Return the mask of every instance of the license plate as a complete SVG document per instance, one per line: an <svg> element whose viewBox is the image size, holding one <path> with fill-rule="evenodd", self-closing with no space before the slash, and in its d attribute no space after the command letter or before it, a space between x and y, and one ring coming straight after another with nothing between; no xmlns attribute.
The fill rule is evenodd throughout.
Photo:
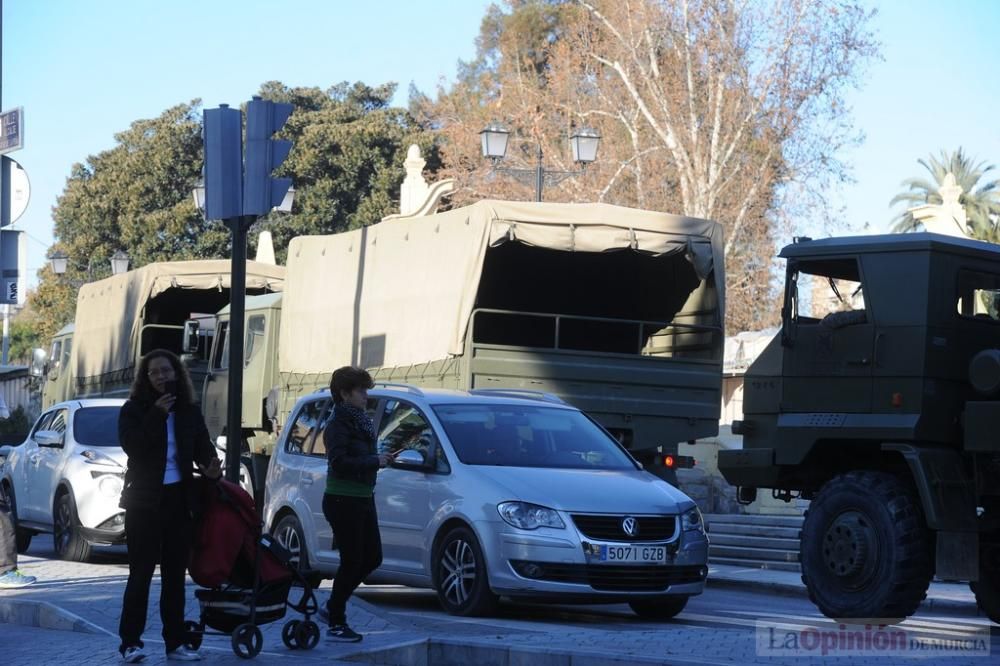
<svg viewBox="0 0 1000 666"><path fill-rule="evenodd" d="M599 561L609 563L647 563L662 564L666 562L667 550L665 546L619 545L600 545Z"/></svg>

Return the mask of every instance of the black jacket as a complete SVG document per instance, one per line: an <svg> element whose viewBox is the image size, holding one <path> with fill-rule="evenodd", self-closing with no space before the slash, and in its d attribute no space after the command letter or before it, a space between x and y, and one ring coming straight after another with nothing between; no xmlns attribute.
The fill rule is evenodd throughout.
<svg viewBox="0 0 1000 666"><path fill-rule="evenodd" d="M375 439L351 418L338 418L339 414L331 420L326 427L323 434L328 462L328 475L335 478L360 481L374 488L379 468L379 459L376 452Z"/></svg>
<svg viewBox="0 0 1000 666"><path fill-rule="evenodd" d="M166 414L153 404L129 400L121 408L118 427L120 444L128 457L124 488L119 506L126 509L158 509L166 465L167 443ZM217 456L200 410L196 405L177 402L175 406L175 436L177 448L177 463L182 476L182 482L189 486L195 461L204 465Z"/></svg>

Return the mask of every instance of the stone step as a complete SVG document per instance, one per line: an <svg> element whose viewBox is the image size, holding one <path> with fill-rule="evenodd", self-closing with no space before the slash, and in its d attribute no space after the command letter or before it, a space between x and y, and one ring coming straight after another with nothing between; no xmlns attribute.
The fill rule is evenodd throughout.
<svg viewBox="0 0 1000 666"><path fill-rule="evenodd" d="M801 572L801 566L796 562L789 562L735 558L714 556L710 556L709 560L709 564L725 565L746 568L752 568L784 571ZM711 580L711 571L709 577Z"/></svg>
<svg viewBox="0 0 1000 666"><path fill-rule="evenodd" d="M710 544L709 551L710 556L745 559L793 562L799 562L799 549L790 550L736 546Z"/></svg>
<svg viewBox="0 0 1000 666"><path fill-rule="evenodd" d="M801 527L779 527L763 525L717 523L706 523L710 534L713 538L717 535L743 535L757 537L786 538L798 540Z"/></svg>
<svg viewBox="0 0 1000 666"><path fill-rule="evenodd" d="M781 527L801 527L803 520L802 516L786 515L756 514L708 514L703 517L708 524L749 525Z"/></svg>
<svg viewBox="0 0 1000 666"><path fill-rule="evenodd" d="M729 546L746 547L787 551L798 551L800 546L798 538L779 538L725 534L710 532L710 547L723 546Z"/></svg>

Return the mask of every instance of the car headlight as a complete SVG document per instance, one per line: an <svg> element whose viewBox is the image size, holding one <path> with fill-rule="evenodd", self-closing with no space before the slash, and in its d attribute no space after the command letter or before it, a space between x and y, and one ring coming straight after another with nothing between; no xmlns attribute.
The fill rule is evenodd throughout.
<svg viewBox="0 0 1000 666"><path fill-rule="evenodd" d="M505 522L520 529L532 530L542 527L565 528L565 524L555 510L543 506L522 502L504 502L497 505L498 512Z"/></svg>
<svg viewBox="0 0 1000 666"><path fill-rule="evenodd" d="M121 477L116 475L107 474L100 476L97 480L99 492L108 497L119 497L123 488L123 481Z"/></svg>
<svg viewBox="0 0 1000 666"><path fill-rule="evenodd" d="M704 533L704 525L701 512L697 506L696 506L682 514L681 518L683 531L696 531Z"/></svg>
<svg viewBox="0 0 1000 666"><path fill-rule="evenodd" d="M122 467L119 463L105 454L93 449L86 449L80 452L80 455L85 458L87 463L105 465L116 467Z"/></svg>

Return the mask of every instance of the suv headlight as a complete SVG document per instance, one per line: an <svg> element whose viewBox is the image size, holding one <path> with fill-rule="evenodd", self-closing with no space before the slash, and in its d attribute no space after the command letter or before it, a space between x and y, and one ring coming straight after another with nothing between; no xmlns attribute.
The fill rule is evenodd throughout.
<svg viewBox="0 0 1000 666"><path fill-rule="evenodd" d="M109 474L105 474L97 478L98 488L100 493L108 497L119 497L123 489L123 480L120 476Z"/></svg>
<svg viewBox="0 0 1000 666"><path fill-rule="evenodd" d="M695 506L681 515L682 531L697 531L704 534L704 525L701 512L697 506Z"/></svg>
<svg viewBox="0 0 1000 666"><path fill-rule="evenodd" d="M532 530L542 527L565 528L565 524L555 510L542 506L529 503L512 501L498 504L497 509L504 521L513 526L521 529Z"/></svg>
<svg viewBox="0 0 1000 666"><path fill-rule="evenodd" d="M111 466L120 468L121 466L118 462L105 454L93 449L85 449L80 452L80 455L85 458L87 463Z"/></svg>

